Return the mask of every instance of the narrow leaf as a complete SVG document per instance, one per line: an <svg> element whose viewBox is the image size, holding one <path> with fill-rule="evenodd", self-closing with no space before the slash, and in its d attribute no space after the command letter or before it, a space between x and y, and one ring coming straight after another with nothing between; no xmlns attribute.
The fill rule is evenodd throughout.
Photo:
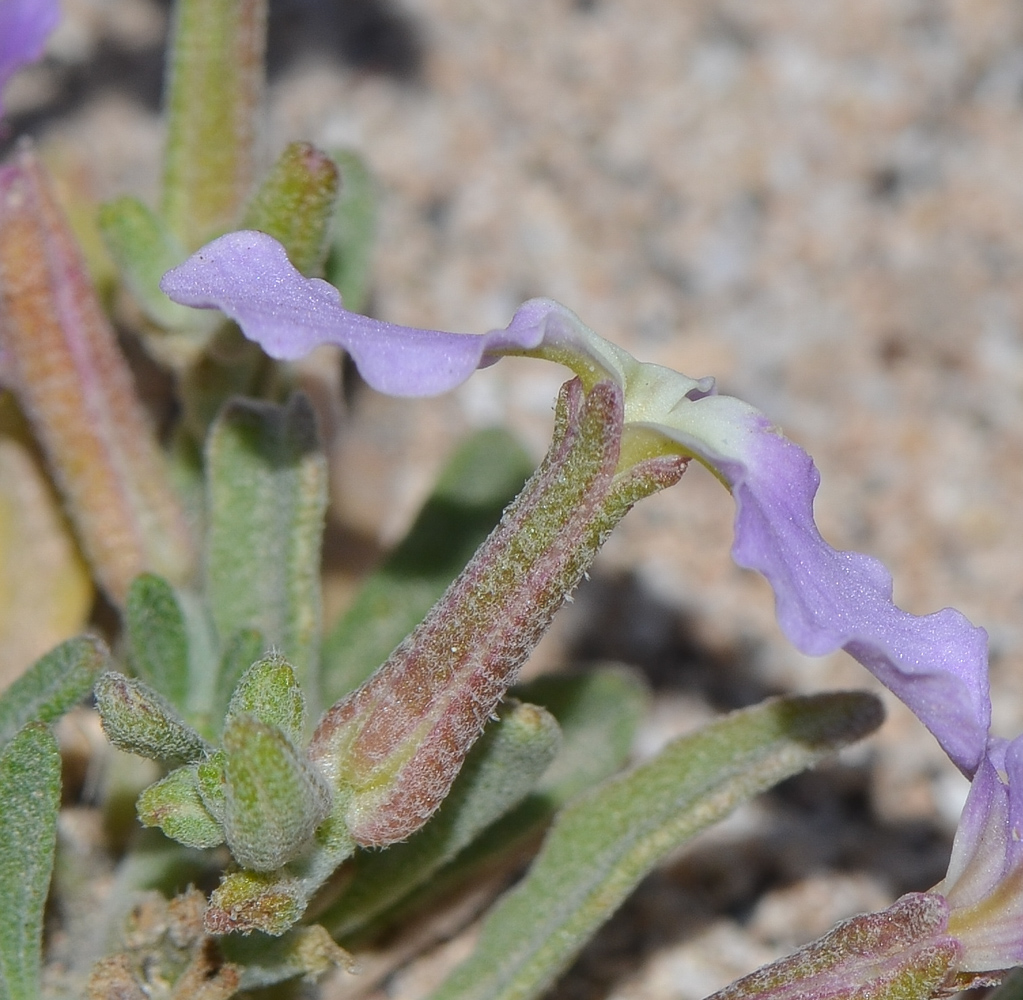
<svg viewBox="0 0 1023 1000"><path fill-rule="evenodd" d="M167 700L142 682L111 671L102 675L95 684L96 705L100 714L104 731L112 744L126 752L158 760L196 762L205 756L209 748L200 735L181 718Z"/></svg>
<svg viewBox="0 0 1023 1000"><path fill-rule="evenodd" d="M307 277L322 274L339 185L338 168L330 157L306 142L294 142L286 148L246 209L240 229L256 229L271 235L283 245L292 264Z"/></svg>
<svg viewBox="0 0 1023 1000"><path fill-rule="evenodd" d="M230 717L224 733L225 812L223 821L226 840L236 860L245 867L260 872L273 872L294 857L329 813L331 802L330 792L321 774L297 751L278 729L248 716Z"/></svg>
<svg viewBox="0 0 1023 1000"><path fill-rule="evenodd" d="M43 913L53 864L60 793L60 754L55 739L45 724L33 723L21 730L0 755L0 860L0 963L0 995L7 1000L37 1000L41 993L40 973Z"/></svg>
<svg viewBox="0 0 1023 1000"><path fill-rule="evenodd" d="M428 881L433 874L453 858L483 830L525 796L553 760L560 745L560 731L554 717L538 706L513 702L501 707L499 723L489 726L483 738L474 747L442 807L429 823L409 840L381 852L362 852L354 860L354 875L342 898L326 913L316 917L336 937L343 938Z"/></svg>
<svg viewBox="0 0 1023 1000"><path fill-rule="evenodd" d="M128 656L134 672L140 679L165 697L180 711L186 711L189 691L189 669L188 638L184 615L169 583L154 574L143 574L133 582L128 593L125 612L125 627Z"/></svg>
<svg viewBox="0 0 1023 1000"><path fill-rule="evenodd" d="M269 726L276 727L296 746L301 744L306 721L305 701L291 665L279 654L272 654L253 664L242 677L230 701L227 714L228 718L240 715L247 715Z"/></svg>
<svg viewBox="0 0 1023 1000"><path fill-rule="evenodd" d="M175 7L167 96L168 134L164 165L162 213L171 230L186 248L193 251L211 237L234 227L253 182L253 146L264 82L263 58L265 45L267 0L179 0Z"/></svg>
<svg viewBox="0 0 1023 1000"><path fill-rule="evenodd" d="M213 712L217 718L223 719L232 696L243 675L262 655L266 646L262 633L254 629L240 629L225 643L217 673Z"/></svg>
<svg viewBox="0 0 1023 1000"><path fill-rule="evenodd" d="M292 664L312 713L318 712L318 646L321 615L319 563L326 498L326 462L317 438L314 413L305 397L298 395L285 407L239 401L229 404L213 428L207 443L209 526L206 572L206 594L221 639L247 628L260 630L268 644L281 650Z"/></svg>
<svg viewBox="0 0 1023 1000"><path fill-rule="evenodd" d="M198 790L197 764L178 768L142 792L137 801L138 818L144 826L160 828L166 836L187 846L197 848L211 848L224 842L224 834L220 825L207 809Z"/></svg>
<svg viewBox="0 0 1023 1000"><path fill-rule="evenodd" d="M0 699L0 747L9 742L23 726L31 721L54 722L89 693L100 670L109 663L109 654L104 643L98 638L86 635L66 641L36 662L25 674L11 685Z"/></svg>
<svg viewBox="0 0 1023 1000"><path fill-rule="evenodd" d="M205 333L219 317L201 313L173 302L159 289L159 281L165 272L181 263L188 255L184 246L168 228L165 222L143 203L134 197L124 196L101 206L99 213L99 223L106 245L118 267L123 281L149 319L163 330Z"/></svg>
<svg viewBox="0 0 1023 1000"><path fill-rule="evenodd" d="M844 693L802 698L779 699L731 715L669 746L655 759L579 798L561 813L525 880L505 897L488 918L475 951L433 994L431 1000L528 1000L545 990L595 931L662 857L751 797L876 728L882 716L879 700L868 694Z"/></svg>
<svg viewBox="0 0 1023 1000"><path fill-rule="evenodd" d="M332 241L326 265L326 278L340 291L345 307L354 312L364 312L369 296L369 284L371 253L375 235L376 199L372 178L363 160L352 151L342 150L333 152L333 158L341 173L341 186L334 218Z"/></svg>
<svg viewBox="0 0 1023 1000"><path fill-rule="evenodd" d="M130 583L141 571L159 572L173 582L184 582L193 570L195 556L187 524L149 419L137 396L131 372L118 347L115 334L98 301L80 253L39 162L29 148L23 148L0 171L0 341L3 346L5 377L30 421L96 578L116 604L123 605Z"/></svg>
<svg viewBox="0 0 1023 1000"><path fill-rule="evenodd" d="M332 704L361 684L428 612L500 519L501 512L519 492L532 470L532 463L520 445L504 430L489 430L478 433L463 444L449 462L409 532L383 565L368 578L355 600L324 642L323 665L324 703Z"/></svg>

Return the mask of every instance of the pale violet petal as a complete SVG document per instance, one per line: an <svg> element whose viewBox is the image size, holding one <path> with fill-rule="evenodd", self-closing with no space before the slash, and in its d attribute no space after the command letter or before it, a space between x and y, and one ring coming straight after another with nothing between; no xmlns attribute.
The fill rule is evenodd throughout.
<svg viewBox="0 0 1023 1000"><path fill-rule="evenodd" d="M60 13L56 0L0 0L0 94L10 77L22 66L41 57L47 38L59 21ZM0 117L4 113L0 103Z"/></svg>

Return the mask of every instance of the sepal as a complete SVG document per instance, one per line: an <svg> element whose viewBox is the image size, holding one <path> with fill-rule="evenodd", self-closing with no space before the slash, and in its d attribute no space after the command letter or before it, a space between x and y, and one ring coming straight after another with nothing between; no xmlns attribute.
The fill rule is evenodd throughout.
<svg viewBox="0 0 1023 1000"><path fill-rule="evenodd" d="M166 699L143 682L112 671L100 676L95 685L96 706L100 714L104 731L112 744L126 752L156 760L195 762L203 758L211 749L198 733L181 718Z"/></svg>

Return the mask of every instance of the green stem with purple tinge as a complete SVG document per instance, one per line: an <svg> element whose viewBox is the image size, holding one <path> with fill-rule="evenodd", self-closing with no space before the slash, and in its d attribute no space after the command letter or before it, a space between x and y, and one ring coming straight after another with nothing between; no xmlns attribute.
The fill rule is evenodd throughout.
<svg viewBox="0 0 1023 1000"><path fill-rule="evenodd" d="M651 457L619 469L623 429L622 389L610 382L597 383L587 394L576 379L563 388L557 409L554 440L548 456L469 564L422 623L399 646L366 683L327 712L314 734L309 755L326 773L343 806L345 824L359 845L381 846L404 839L421 827L444 799L468 751L556 613L583 576L610 532L638 500L678 482L688 460L678 455Z"/></svg>
<svg viewBox="0 0 1023 1000"><path fill-rule="evenodd" d="M97 580L115 603L122 604L132 579L144 571L156 572L174 583L186 583L195 569L195 551L181 505L175 495L150 422L137 397L132 375L117 345L116 336L97 299L79 251L37 159L29 147L22 147L11 162L0 169L0 374L5 385L14 391L41 445Z"/></svg>

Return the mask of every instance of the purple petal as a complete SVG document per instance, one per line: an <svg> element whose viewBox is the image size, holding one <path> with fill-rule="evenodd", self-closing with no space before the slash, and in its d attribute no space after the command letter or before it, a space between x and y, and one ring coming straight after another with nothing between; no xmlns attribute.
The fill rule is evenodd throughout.
<svg viewBox="0 0 1023 1000"><path fill-rule="evenodd" d="M270 356L284 361L302 357L319 344L336 344L348 350L366 383L382 392L399 396L429 396L446 392L467 379L479 366L495 359L484 357L492 350L533 347L537 332L527 328L518 339L501 331L486 335L455 334L394 325L344 310L338 291L325 281L304 278L290 263L282 246L266 234L244 230L220 237L164 276L160 287L174 302L199 308L218 308L240 324L246 336L259 343Z"/></svg>
<svg viewBox="0 0 1023 1000"><path fill-rule="evenodd" d="M0 0L0 92L14 73L22 66L39 58L42 54L46 40L59 21L60 13L56 0ZM0 116L4 113L0 104Z"/></svg>
<svg viewBox="0 0 1023 1000"><path fill-rule="evenodd" d="M865 666L918 716L961 770L971 776L983 757L990 721L986 633L950 607L925 617L909 614L892 603L892 578L881 562L860 553L834 550L820 535L813 518L813 503L820 477L809 455L777 432L762 414L726 397L709 397L694 403L692 407L743 408L728 454L705 451L701 456L730 484L737 507L732 556L739 565L762 572L775 590L778 620L787 637L805 654L822 655L842 647Z"/></svg>
<svg viewBox="0 0 1023 1000"><path fill-rule="evenodd" d="M962 968L968 972L1003 969L1023 964L1023 845L1020 822L1023 817L1023 736L1009 743L994 739L988 753L977 769L957 832L946 878L933 890L945 896L950 904L949 932L963 945Z"/></svg>

